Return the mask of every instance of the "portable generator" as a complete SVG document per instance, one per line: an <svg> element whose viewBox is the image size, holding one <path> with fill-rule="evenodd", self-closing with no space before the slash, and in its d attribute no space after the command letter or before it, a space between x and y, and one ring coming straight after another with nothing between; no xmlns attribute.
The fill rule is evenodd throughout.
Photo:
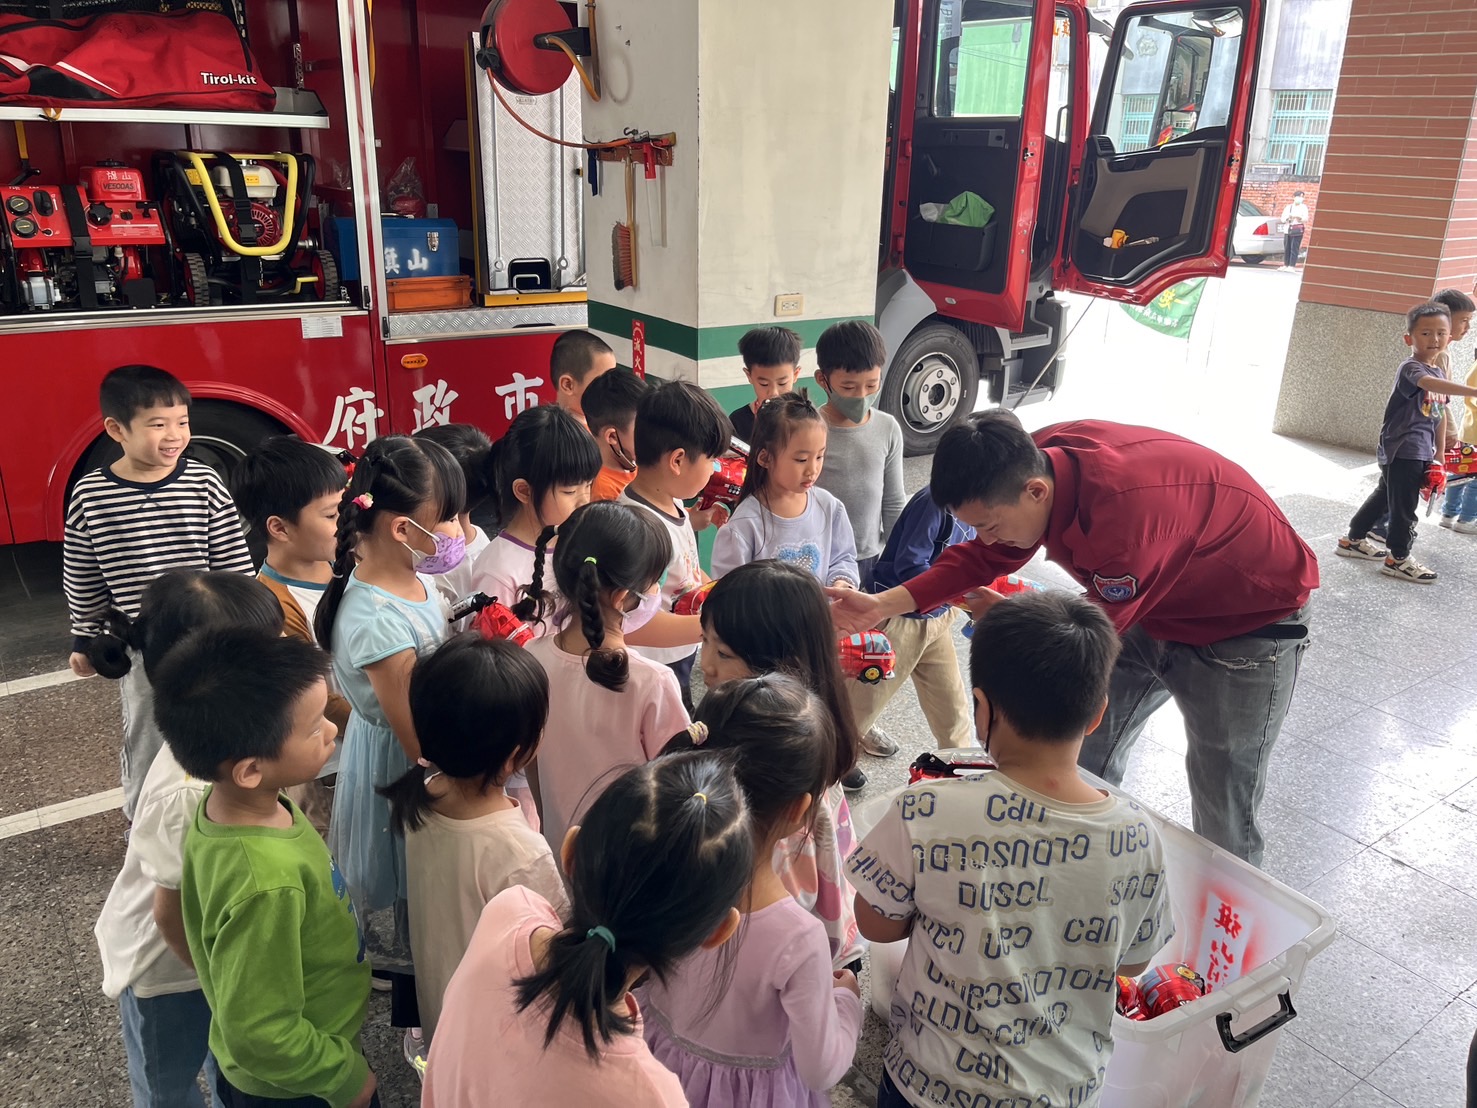
<svg viewBox="0 0 1477 1108"><path fill-rule="evenodd" d="M166 238L156 205L147 198L142 173L114 161L81 168L79 185L28 184L25 176L0 189L0 305L10 312L46 311L51 309L148 308L156 305L157 291L148 258L149 247L164 247Z"/></svg>
<svg viewBox="0 0 1477 1108"><path fill-rule="evenodd" d="M321 245L310 200L316 166L311 156L290 153L234 154L217 151L160 151L154 155L154 167L173 266L175 301L191 305L248 304L288 300L335 301L342 298L342 287L335 261Z"/></svg>

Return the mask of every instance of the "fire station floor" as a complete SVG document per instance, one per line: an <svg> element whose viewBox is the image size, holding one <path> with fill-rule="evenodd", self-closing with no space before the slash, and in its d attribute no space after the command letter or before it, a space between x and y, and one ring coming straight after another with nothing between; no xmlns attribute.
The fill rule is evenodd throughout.
<svg viewBox="0 0 1477 1108"><path fill-rule="evenodd" d="M1463 1063L1477 1017L1477 637L1476 538L1446 531L1423 519L1416 553L1443 574L1437 586L1421 587L1384 578L1373 565L1334 558L1332 544L1375 479L1370 456L1275 438L1264 432L1282 359L1261 352L1249 330L1225 326L1204 365L1174 345L1144 345L1116 313L1106 321L1089 316L1074 342L1073 378L1056 402L1021 411L1027 426L1088 415L1153 424L1196 436L1245 464L1270 490L1321 560L1322 587L1316 596L1315 635L1271 769L1262 816L1268 842L1265 870L1326 906L1339 921L1339 937L1311 964L1295 999L1299 1017L1282 1034L1262 1105L1272 1108L1453 1108L1463 1103ZM0 552L0 1053L0 1104L54 1108L130 1103L116 1007L103 996L92 926L124 854L124 824L108 791L117 787L118 704L115 686L103 680L62 681L67 646L58 547L33 545ZM1171 818L1188 823L1182 721L1166 706L1139 743L1125 787ZM864 760L872 781L861 802L903 783L907 761L932 745L910 686L902 687L881 721L904 749L890 761ZM388 998L375 993L364 1038L387 1108L415 1105L418 1090L388 1024ZM873 1104L886 1028L870 1013L854 1067L832 1097L843 1108ZM1239 278L1252 291L1290 315L1296 279L1259 271ZM1026 571L1046 583L1068 584L1061 572L1040 562ZM927 480L927 458L907 464L910 489ZM1234 307L1237 285L1228 281L1220 311Z"/></svg>

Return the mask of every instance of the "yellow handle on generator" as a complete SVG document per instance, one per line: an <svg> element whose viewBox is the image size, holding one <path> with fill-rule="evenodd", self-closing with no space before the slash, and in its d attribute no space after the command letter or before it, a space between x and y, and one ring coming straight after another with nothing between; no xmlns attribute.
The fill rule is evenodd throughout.
<svg viewBox="0 0 1477 1108"><path fill-rule="evenodd" d="M276 161L287 166L286 196L282 232L277 242L269 245L246 246L236 241L225 218L205 161L198 153L191 151L177 151L177 155L188 162L197 175L209 209L215 221L217 232L223 244L237 255L252 257L267 257L282 253L293 240L298 164L296 156L282 153L231 155L239 159L245 158L255 161Z"/></svg>

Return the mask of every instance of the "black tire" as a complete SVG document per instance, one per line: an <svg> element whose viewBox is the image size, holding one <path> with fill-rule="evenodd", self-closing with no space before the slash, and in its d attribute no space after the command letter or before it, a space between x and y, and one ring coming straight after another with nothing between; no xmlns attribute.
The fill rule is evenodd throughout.
<svg viewBox="0 0 1477 1108"><path fill-rule="evenodd" d="M979 360L972 343L963 333L947 323L935 321L921 325L900 345L891 362L882 386L880 406L899 420L906 456L932 454L942 433L968 416L974 409L980 382Z"/></svg>
<svg viewBox="0 0 1477 1108"><path fill-rule="evenodd" d="M1262 254L1264 255L1236 255L1243 262L1250 265L1258 266L1264 264L1271 256Z"/></svg>
<svg viewBox="0 0 1477 1108"><path fill-rule="evenodd" d="M191 441L187 451L188 456L213 467L229 485L231 473L237 461L268 436L285 433L287 429L275 420L255 410L222 401L200 400L192 404L190 413ZM100 436L85 453L72 475L72 484L84 474L121 458L121 447L107 436Z"/></svg>
<svg viewBox="0 0 1477 1108"><path fill-rule="evenodd" d="M342 300L342 284L338 267L334 258L329 252L322 250L313 251L310 270L312 275L318 277L313 298L327 302L333 302Z"/></svg>
<svg viewBox="0 0 1477 1108"><path fill-rule="evenodd" d="M222 302L219 292L210 284L205 259L200 254L185 252L181 256L184 297L191 306L214 306Z"/></svg>

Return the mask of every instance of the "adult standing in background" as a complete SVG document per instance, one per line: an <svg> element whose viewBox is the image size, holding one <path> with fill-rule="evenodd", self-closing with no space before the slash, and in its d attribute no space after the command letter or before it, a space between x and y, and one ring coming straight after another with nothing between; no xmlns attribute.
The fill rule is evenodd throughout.
<svg viewBox="0 0 1477 1108"><path fill-rule="evenodd" d="M1293 194L1292 202L1284 207L1281 217L1284 236L1284 260L1283 271L1297 271L1302 242L1311 217L1309 210L1304 201L1305 195L1301 189Z"/></svg>

